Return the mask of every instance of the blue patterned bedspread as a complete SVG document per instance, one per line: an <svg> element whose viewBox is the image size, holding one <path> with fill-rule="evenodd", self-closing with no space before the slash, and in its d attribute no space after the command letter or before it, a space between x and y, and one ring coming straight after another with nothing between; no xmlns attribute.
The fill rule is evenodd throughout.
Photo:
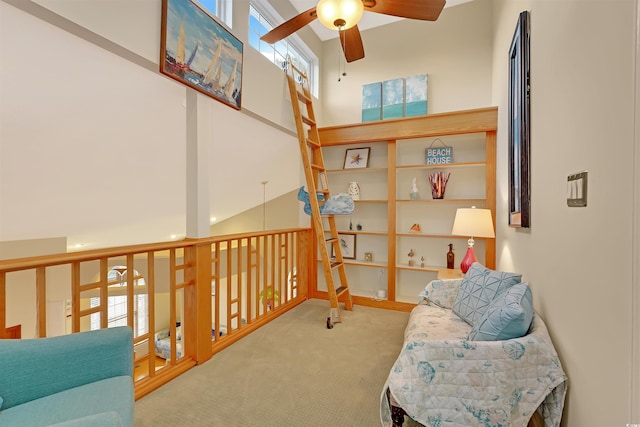
<svg viewBox="0 0 640 427"><path fill-rule="evenodd" d="M521 338L502 341L470 341L466 339L471 327L455 315L450 309L431 304L422 304L414 307L405 331L404 345L389 375L381 396L381 420L384 427L392 425L386 391L388 387L395 405L403 408L411 418L428 427L513 426L525 426L538 407L545 420L545 427L560 426L567 381L543 320L536 314L529 334Z"/></svg>

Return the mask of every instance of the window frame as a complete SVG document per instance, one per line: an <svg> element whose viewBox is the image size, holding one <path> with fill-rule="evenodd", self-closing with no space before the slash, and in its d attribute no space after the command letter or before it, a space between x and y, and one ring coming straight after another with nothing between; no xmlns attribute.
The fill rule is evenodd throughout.
<svg viewBox="0 0 640 427"><path fill-rule="evenodd" d="M134 276L133 282L134 290L134 302L133 306L134 314L134 324L132 327L135 338L148 333L150 329L149 308L149 297L148 293L141 293L135 292L136 288L142 288L147 289L146 279L135 270L133 270ZM107 327L111 327L127 325L128 320L127 310L127 295L109 295L106 302L107 308ZM128 283L126 266L117 265L111 267L107 275L108 279L108 287L112 289L122 288L126 290ZM100 313L94 313L90 315L90 330L101 329ZM100 297L89 297L89 304L91 308L100 306ZM110 314L122 308L123 305L125 309L123 314L118 314L111 317ZM123 269L122 274L118 269ZM146 306L142 309L141 310L141 306Z"/></svg>
<svg viewBox="0 0 640 427"><path fill-rule="evenodd" d="M207 7L199 0L191 0L195 3L203 10L213 16L217 18L224 23L227 27L232 28L233 18L233 4L232 0L214 0L216 4L216 9L215 13Z"/></svg>
<svg viewBox="0 0 640 427"><path fill-rule="evenodd" d="M319 59L300 37L296 34L292 34L285 39L277 43L272 46L275 52L282 56L278 44L288 44L291 50L295 51L296 54L307 62L308 66L306 70L307 75L311 92L313 96L318 97L319 87L317 76L319 75ZM273 28L285 21L268 2L261 0L250 0L249 7L248 44L253 48L257 50L261 55L266 57L261 51L259 47L257 48L251 42L251 35L254 33L251 25L251 7ZM275 66L279 65L270 60Z"/></svg>

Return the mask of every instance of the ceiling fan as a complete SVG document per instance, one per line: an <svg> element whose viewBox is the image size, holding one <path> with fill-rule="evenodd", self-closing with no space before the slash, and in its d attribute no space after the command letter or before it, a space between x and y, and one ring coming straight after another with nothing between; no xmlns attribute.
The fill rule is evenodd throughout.
<svg viewBox="0 0 640 427"><path fill-rule="evenodd" d="M405 18L420 20L433 21L437 20L447 0L319 0L316 6L286 21L261 37L261 40L271 44L281 40L294 33L317 18L327 28L339 31L340 40L347 62L352 62L364 58L364 50L360 33L357 24L365 11Z"/></svg>

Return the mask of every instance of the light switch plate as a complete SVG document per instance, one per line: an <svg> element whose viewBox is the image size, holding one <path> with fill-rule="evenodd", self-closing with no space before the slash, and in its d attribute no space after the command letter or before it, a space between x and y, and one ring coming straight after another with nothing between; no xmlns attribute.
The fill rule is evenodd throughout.
<svg viewBox="0 0 640 427"><path fill-rule="evenodd" d="M587 206L588 175L588 171L584 171L567 176L567 205L570 207L583 207Z"/></svg>

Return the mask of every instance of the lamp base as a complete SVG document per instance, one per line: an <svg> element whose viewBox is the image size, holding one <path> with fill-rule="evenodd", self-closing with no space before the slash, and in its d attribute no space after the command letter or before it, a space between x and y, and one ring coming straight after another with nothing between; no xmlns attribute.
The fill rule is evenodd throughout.
<svg viewBox="0 0 640 427"><path fill-rule="evenodd" d="M470 267L474 262L478 262L476 257L472 246L469 246L465 255L460 265L460 266L462 273L466 273Z"/></svg>

